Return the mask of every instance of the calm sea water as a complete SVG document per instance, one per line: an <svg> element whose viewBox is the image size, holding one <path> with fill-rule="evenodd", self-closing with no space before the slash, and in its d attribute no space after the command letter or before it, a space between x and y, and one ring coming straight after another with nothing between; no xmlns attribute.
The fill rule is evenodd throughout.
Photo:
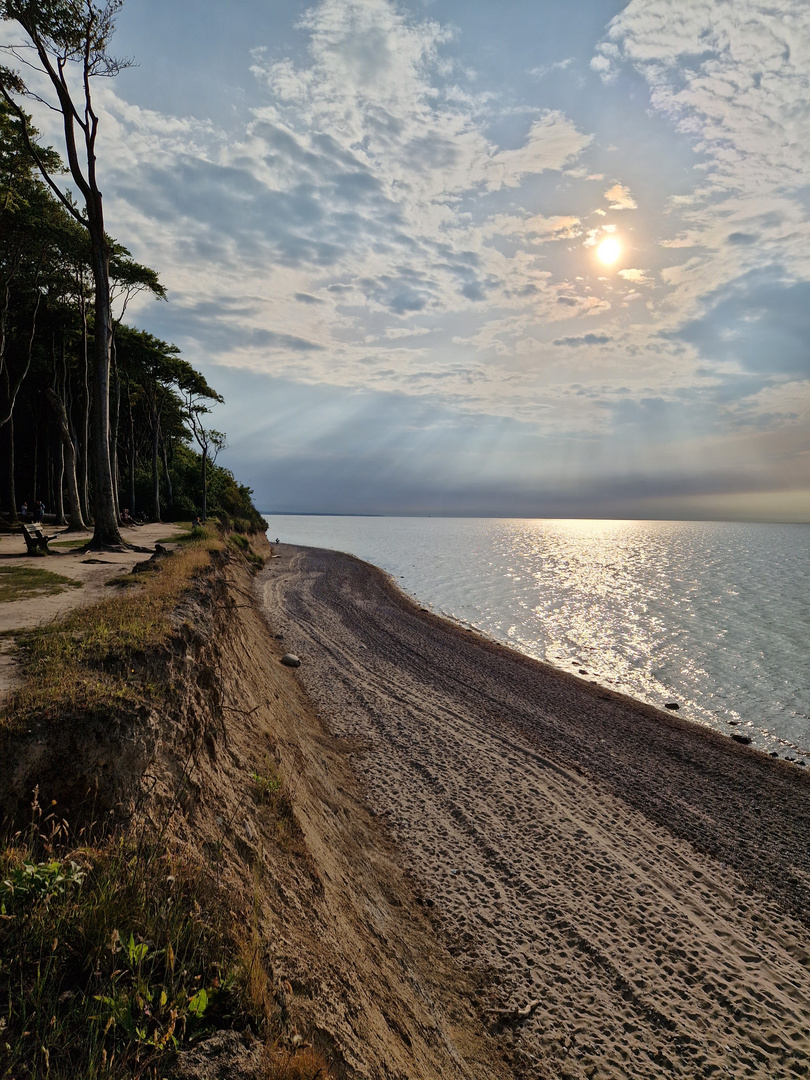
<svg viewBox="0 0 810 1080"><path fill-rule="evenodd" d="M524 653L574 672L585 669L588 678L655 705L678 701L681 716L726 732L746 733L763 750L810 761L810 525L635 521L267 516L270 539L349 552L388 571L408 593L433 610L474 627Z"/></svg>

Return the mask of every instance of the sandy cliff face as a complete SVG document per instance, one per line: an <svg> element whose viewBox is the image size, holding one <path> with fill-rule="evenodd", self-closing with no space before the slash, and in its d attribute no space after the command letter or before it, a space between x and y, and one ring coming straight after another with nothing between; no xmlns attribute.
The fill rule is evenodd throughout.
<svg viewBox="0 0 810 1080"><path fill-rule="evenodd" d="M434 933L418 893L402 872L389 841L367 804L348 763L354 745L326 734L294 674L280 663L282 648L255 602L249 563L234 555L224 560L175 613L177 637L165 655L151 659L154 677L165 683L165 707L120 716L114 725L65 716L58 730L32 730L17 738L0 765L0 786L5 814L23 812L37 782L41 800L57 799L60 807L84 806L87 815L148 819L171 832L172 840L215 864L236 919L271 980L268 989L279 1005L288 1031L314 1043L332 1062L335 1077L490 1080L510 1075L469 1006L472 986ZM251 1075L247 1058L234 1060L227 1075ZM189 1063L185 1076L215 1075ZM278 792L285 800L284 815L278 814Z"/></svg>

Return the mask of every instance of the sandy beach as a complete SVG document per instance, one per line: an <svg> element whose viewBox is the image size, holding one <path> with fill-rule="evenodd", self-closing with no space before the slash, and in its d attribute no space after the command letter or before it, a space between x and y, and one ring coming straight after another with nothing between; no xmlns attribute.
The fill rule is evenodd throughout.
<svg viewBox="0 0 810 1080"><path fill-rule="evenodd" d="M481 987L478 1005L487 1024L511 1041L526 1075L585 1078L810 1076L810 777L801 769L519 655L424 611L397 590L384 574L348 556L281 545L258 581L269 622L303 663L297 674L327 729L347 745L372 811L383 821L444 941Z"/></svg>

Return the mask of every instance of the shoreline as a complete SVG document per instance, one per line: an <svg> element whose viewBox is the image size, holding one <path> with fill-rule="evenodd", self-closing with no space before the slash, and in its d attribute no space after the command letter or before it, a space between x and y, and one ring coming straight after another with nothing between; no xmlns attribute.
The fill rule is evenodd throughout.
<svg viewBox="0 0 810 1080"><path fill-rule="evenodd" d="M390 528L307 526L305 522L284 529L280 518L268 531L294 544L354 555L382 569L418 605L556 669L581 674L601 686L662 710L672 703L680 717L726 735L751 739L748 745L802 767L810 767L810 732L806 689L800 677L804 655L798 646L808 622L798 605L800 592L786 596L780 584L768 605L754 589L748 600L741 571L702 571L699 567L714 565L718 540L709 532L700 532L695 550L705 550L708 559L696 562L677 533L673 539L673 565L666 568L672 582L661 587L664 567L653 551L649 574L627 580L620 554L611 562L611 550L581 559L581 537L576 529L570 544L564 531L549 529L548 556L523 551L512 529L432 531L428 520L400 535ZM801 583L807 565L793 542L782 551ZM570 556L579 569L568 584L553 568L554 560ZM728 538L740 547L747 534ZM729 559L729 567L742 565L741 560ZM601 591L602 571L608 576Z"/></svg>
<svg viewBox="0 0 810 1080"><path fill-rule="evenodd" d="M373 811L382 817L431 908L444 939L465 968L482 974L502 1013L540 1003L514 1026L514 1044L529 1062L565 1069L573 1076L698 1076L717 1068L731 1076L781 1075L806 1068L810 999L806 929L810 922L810 777L791 764L736 744L730 738L533 659L421 608L382 571L350 556L283 545L262 577L265 608L284 637L284 649L302 657L299 676L328 729L347 744Z"/></svg>

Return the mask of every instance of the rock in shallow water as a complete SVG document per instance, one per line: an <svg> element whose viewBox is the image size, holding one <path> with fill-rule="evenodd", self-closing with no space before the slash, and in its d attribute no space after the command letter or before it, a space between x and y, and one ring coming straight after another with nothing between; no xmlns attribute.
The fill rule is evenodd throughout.
<svg viewBox="0 0 810 1080"><path fill-rule="evenodd" d="M293 654L285 654L281 659L281 663L286 666L293 667L299 667L301 663L299 657Z"/></svg>

